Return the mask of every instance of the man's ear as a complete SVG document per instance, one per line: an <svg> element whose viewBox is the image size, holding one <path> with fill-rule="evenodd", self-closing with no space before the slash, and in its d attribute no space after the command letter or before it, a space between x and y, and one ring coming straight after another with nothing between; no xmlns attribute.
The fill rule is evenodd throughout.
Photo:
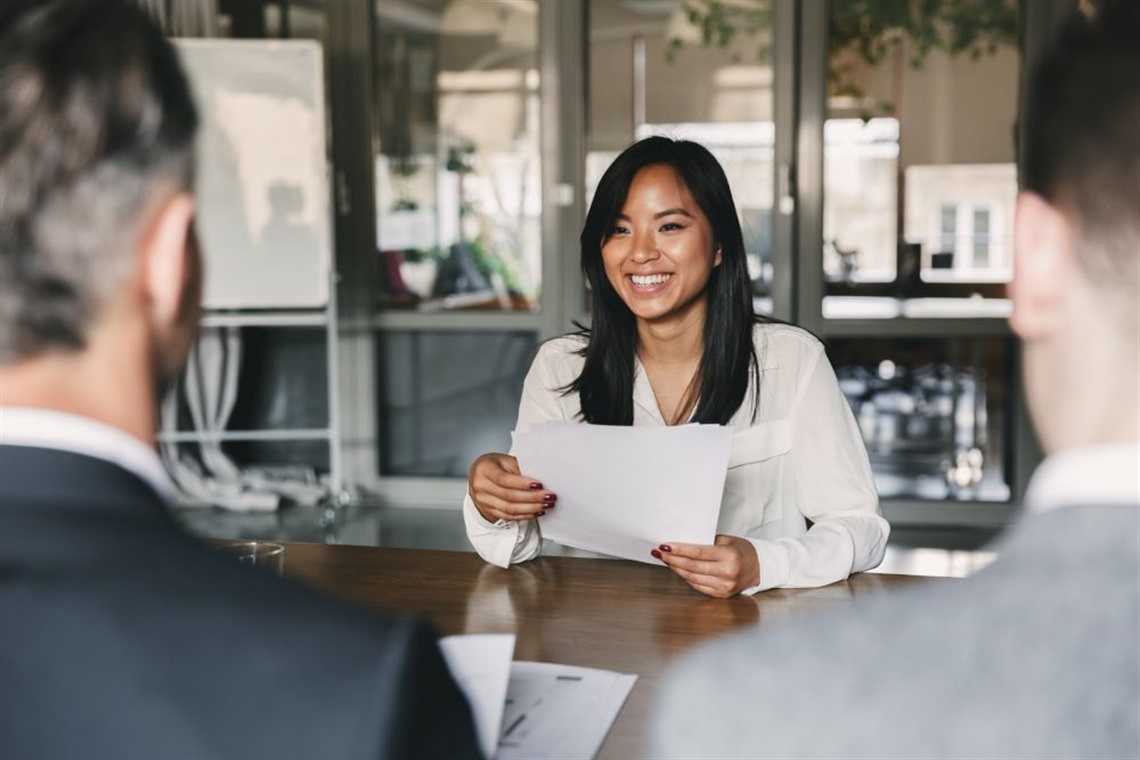
<svg viewBox="0 0 1140 760"><path fill-rule="evenodd" d="M185 193L177 193L163 200L157 208L141 241L141 287L151 319L158 328L164 330L174 324L185 311L184 301L191 294L186 286L187 277L192 276L194 263L189 259L196 254L192 247L192 240L195 205L191 196Z"/></svg>
<svg viewBox="0 0 1140 760"><path fill-rule="evenodd" d="M1014 276L1007 290L1013 303L1013 312L1009 320L1012 329L1025 341L1033 341L1050 336L1065 318L1065 294L1068 281L1072 274L1072 256L1073 234L1067 219L1057 208L1035 193L1021 192L1017 199L1014 229Z"/></svg>

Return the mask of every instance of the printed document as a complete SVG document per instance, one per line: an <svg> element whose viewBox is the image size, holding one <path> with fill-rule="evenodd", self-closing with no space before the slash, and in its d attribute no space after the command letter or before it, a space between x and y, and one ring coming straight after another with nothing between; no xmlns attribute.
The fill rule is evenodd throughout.
<svg viewBox="0 0 1140 760"><path fill-rule="evenodd" d="M595 756L638 676L602 670L533 662L515 662L512 666L501 736L495 760L537 760L545 758L580 758L587 760Z"/></svg>
<svg viewBox="0 0 1140 760"><path fill-rule="evenodd" d="M470 703L482 752L490 760L512 760L558 758L590 760L598 751L638 676L602 670L547 663L511 661L515 644L514 634L474 634L443 637L439 643L449 669Z"/></svg>

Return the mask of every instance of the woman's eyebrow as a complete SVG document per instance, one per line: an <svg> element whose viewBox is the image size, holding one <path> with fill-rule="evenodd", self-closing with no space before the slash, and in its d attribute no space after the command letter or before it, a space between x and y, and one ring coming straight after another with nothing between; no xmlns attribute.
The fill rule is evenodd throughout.
<svg viewBox="0 0 1140 760"><path fill-rule="evenodd" d="M672 215L682 215L693 219L693 215L684 208L677 207L668 209L658 212L653 215L653 219L658 219ZM624 213L619 213L614 217L614 221L631 221L630 217Z"/></svg>

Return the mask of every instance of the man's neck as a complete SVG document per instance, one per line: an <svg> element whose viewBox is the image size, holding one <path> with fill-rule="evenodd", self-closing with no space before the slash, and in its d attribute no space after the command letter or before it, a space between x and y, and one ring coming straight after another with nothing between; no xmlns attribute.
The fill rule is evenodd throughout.
<svg viewBox="0 0 1140 760"><path fill-rule="evenodd" d="M1140 441L1140 347L1137 343L1135 304L1120 302L1120 293L1088 279L1078 265L1072 264L1067 270L1064 290L1056 293L1047 319L1043 317L1041 328L1024 346L1025 374L1035 426L1045 450L1049 455L1103 444L1134 443Z"/></svg>
<svg viewBox="0 0 1140 760"><path fill-rule="evenodd" d="M148 380L152 372L144 356L131 356L129 352L104 352L90 348L79 352L45 354L0 368L0 405L39 408L79 415L113 426L138 439L148 446L153 446L157 424L157 399L154 384Z"/></svg>
<svg viewBox="0 0 1140 760"><path fill-rule="evenodd" d="M1069 361L1057 369L1058 376L1053 380L1057 389L1051 400L1052 409L1037 410L1043 442L1049 454L1103 444L1140 443L1140 360L1134 352L1099 350L1072 350ZM1103 338L1091 334L1085 338L1094 345Z"/></svg>

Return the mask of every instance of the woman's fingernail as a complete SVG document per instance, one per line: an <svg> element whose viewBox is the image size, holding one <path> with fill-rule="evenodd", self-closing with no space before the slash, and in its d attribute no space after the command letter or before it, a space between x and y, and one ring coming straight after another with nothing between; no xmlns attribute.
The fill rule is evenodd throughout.
<svg viewBox="0 0 1140 760"><path fill-rule="evenodd" d="M551 503L555 502L557 498L555 494L549 493L543 496L542 501L545 503Z"/></svg>
<svg viewBox="0 0 1140 760"><path fill-rule="evenodd" d="M666 544L662 544L659 549L663 552L668 552L666 553L672 552L672 547Z"/></svg>
<svg viewBox="0 0 1140 760"><path fill-rule="evenodd" d="M536 481L534 481L529 484L529 488L533 490L537 490L543 487L541 483Z"/></svg>
<svg viewBox="0 0 1140 760"><path fill-rule="evenodd" d="M663 557L662 556L661 553L656 549L652 549L654 550L651 550L651 555L655 558L659 560Z"/></svg>

